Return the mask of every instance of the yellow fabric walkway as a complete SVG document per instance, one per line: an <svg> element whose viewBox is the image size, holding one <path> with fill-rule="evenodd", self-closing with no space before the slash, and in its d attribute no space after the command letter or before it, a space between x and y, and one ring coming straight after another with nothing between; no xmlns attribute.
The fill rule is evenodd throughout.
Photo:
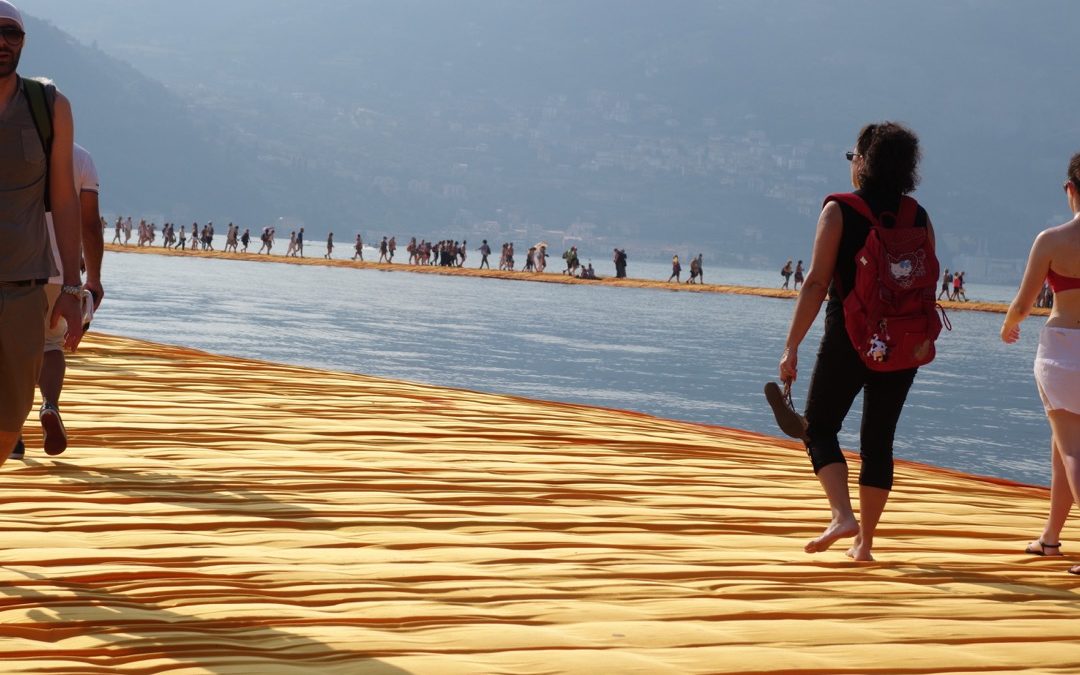
<svg viewBox="0 0 1080 675"><path fill-rule="evenodd" d="M839 549L810 557L800 547L823 527L827 509L800 448L776 439L615 411L540 402L239 360L95 334L71 361L63 409L74 446L58 459L42 455L36 424L27 424L28 460L4 465L0 591L0 673L138 673L539 674L1080 672L1080 579L1066 575L1067 561L1023 556L1024 538L1039 531L1046 491L910 465L899 467L898 488L881 529L877 564L851 564ZM1080 552L1080 538L1070 529L1065 551Z"/></svg>

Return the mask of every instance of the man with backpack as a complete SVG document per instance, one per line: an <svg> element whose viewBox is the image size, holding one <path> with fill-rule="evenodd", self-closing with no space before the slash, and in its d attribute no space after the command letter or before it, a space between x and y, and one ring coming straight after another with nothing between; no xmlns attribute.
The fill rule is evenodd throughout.
<svg viewBox="0 0 1080 675"><path fill-rule="evenodd" d="M55 271L45 223L45 212L53 211L57 245L64 268L60 296L49 319L54 327L62 318L68 322L64 346L74 351L82 337L79 212L73 177L73 126L70 102L52 86L19 77L16 73L25 39L25 27L20 13L9 1L0 0L0 166L0 189L4 196L0 203L0 346L0 464L8 458L21 432L21 428L31 408L42 362L46 313L45 284ZM37 138L41 144L25 143L27 138Z"/></svg>
<svg viewBox="0 0 1080 675"><path fill-rule="evenodd" d="M83 249L81 258L86 270L87 278L85 285L82 325L84 330L88 328L90 319L104 297L101 275L103 255L103 238L99 223L99 177L90 153L77 143L73 147L75 185L80 204ZM66 372L66 359L62 348L67 326L63 319L52 327L46 318L43 362L38 381L42 402L39 417L43 434L43 444L46 454L54 456L65 452L68 443L67 434L60 415L59 401ZM50 278L46 290L50 310L61 294L64 267L58 255L52 214L46 214L46 221L58 274ZM20 437L11 455L11 459L23 459L25 448Z"/></svg>
<svg viewBox="0 0 1080 675"><path fill-rule="evenodd" d="M789 387L797 375L798 349L828 295L825 329L809 388L805 420L779 402L781 396L766 394L785 432L803 437L815 472L830 503L831 521L822 534L805 545L808 554L824 551L841 538L856 537L846 555L857 561L871 561L875 532L893 485L893 438L904 404L919 367L934 358L934 342L942 326L936 310L935 292L939 267L934 248L934 236L928 213L908 196L918 184L919 143L915 134L902 125L887 122L863 127L853 152L847 153L855 192L828 196L819 219L811 267L796 306L779 368L780 379ZM861 469L859 479L860 521L854 515L849 494L847 465L838 442L838 432L858 392L865 393L860 440Z"/></svg>

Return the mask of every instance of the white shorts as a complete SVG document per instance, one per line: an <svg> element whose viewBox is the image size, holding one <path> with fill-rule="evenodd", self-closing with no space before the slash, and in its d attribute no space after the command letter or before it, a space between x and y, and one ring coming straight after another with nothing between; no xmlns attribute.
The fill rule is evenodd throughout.
<svg viewBox="0 0 1080 675"><path fill-rule="evenodd" d="M48 308L45 317L45 333L44 352L55 351L62 351L67 331L67 321L61 317L55 329L50 327L50 323L52 314L55 304L61 293L61 284L48 283L45 287L45 291L48 302Z"/></svg>
<svg viewBox="0 0 1080 675"><path fill-rule="evenodd" d="M1040 334L1039 344L1034 364L1035 377L1044 406L1047 412L1055 410L1065 410L1080 415L1080 329L1049 327L1043 327Z"/></svg>

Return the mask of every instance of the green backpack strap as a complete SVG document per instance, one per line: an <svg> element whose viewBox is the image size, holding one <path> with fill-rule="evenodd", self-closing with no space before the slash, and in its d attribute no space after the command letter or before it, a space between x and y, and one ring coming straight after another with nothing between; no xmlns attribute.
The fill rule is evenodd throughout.
<svg viewBox="0 0 1080 675"><path fill-rule="evenodd" d="M30 78L20 78L23 86L37 132L46 157L45 192L44 199L46 212L51 212L50 187L50 174L51 152L53 140L53 128L52 111L55 98L55 87Z"/></svg>

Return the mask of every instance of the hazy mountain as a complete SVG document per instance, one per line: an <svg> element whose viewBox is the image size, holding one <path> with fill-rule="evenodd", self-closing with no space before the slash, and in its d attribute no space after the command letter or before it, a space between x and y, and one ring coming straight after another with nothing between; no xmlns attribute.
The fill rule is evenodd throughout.
<svg viewBox="0 0 1080 675"><path fill-rule="evenodd" d="M74 104L77 139L91 151L102 177L104 205L109 209L126 213L201 212L203 203L224 204L236 195L249 199L253 197L249 166L231 155L228 146L211 142L216 130L201 122L180 98L123 63L96 49L85 47L53 27L29 17L26 26L30 35L19 70L22 75L51 77Z"/></svg>
<svg viewBox="0 0 1080 675"><path fill-rule="evenodd" d="M842 156L862 122L886 118L908 121L924 138L923 200L953 253L980 249L1001 256L1021 256L1033 229L1066 214L1059 188L1068 156L1080 148L1070 31L1080 17L1080 4L1066 0L1025 4L999 0L889 2L762 0L656 2L652 0L382 0L292 3L281 0L163 3L134 0L22 0L21 5L166 84L167 92L150 84L136 96L98 89L96 67L70 73L87 84L79 122L98 104L108 111L154 105L161 117L144 110L136 127L81 124L80 129L133 152L175 141L174 152L117 163L113 184L118 197L137 184L140 195L159 195L161 212L183 204L198 219L226 212L245 222L283 215L303 218L315 233L327 227L424 234L488 234L496 239L539 235L541 229L564 230L606 243L665 244L776 258L807 247L822 195L846 187L848 167ZM66 72L68 55L50 53L49 72ZM169 194L204 194L203 211L186 199L168 199Z"/></svg>

